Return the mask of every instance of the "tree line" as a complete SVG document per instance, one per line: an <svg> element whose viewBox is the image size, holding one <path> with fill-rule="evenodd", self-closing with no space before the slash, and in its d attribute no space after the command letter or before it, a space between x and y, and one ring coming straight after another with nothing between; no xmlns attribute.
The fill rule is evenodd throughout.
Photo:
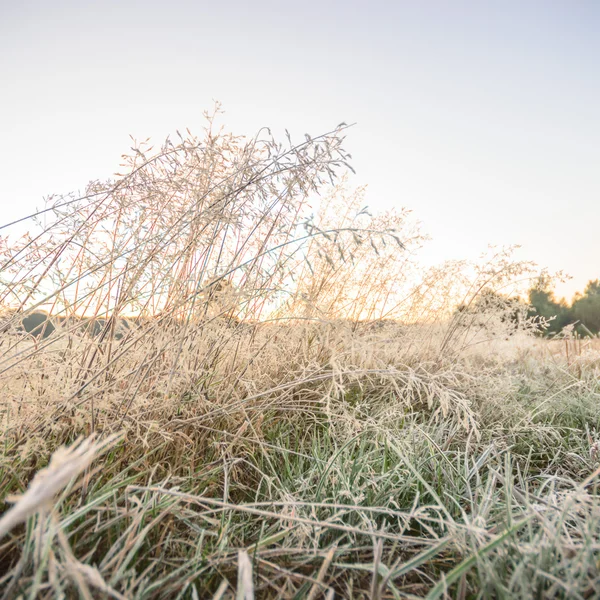
<svg viewBox="0 0 600 600"><path fill-rule="evenodd" d="M565 326L572 325L577 333L582 336L598 335L600 331L600 279L589 281L583 293L577 293L570 305L563 299L557 300L548 280L542 276L528 292L528 300L530 307L529 316L536 316L541 317L546 321L546 325L541 328L544 335L552 336L561 332Z"/></svg>

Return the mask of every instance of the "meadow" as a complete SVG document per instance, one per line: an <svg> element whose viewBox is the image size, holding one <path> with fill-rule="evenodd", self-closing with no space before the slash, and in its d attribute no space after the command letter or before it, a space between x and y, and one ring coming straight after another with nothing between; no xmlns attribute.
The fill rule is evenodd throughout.
<svg viewBox="0 0 600 600"><path fill-rule="evenodd" d="M566 334L550 342L535 334L545 323L515 313L509 294L536 271L533 264L513 261L510 249L493 249L476 265L455 260L433 270L420 267L417 253L425 240L408 210L373 214L365 207L363 190L350 190L344 175L352 159L344 148L345 124L320 137L279 143L265 130L249 141L215 129L210 118L202 137L188 133L155 149L142 142L123 161L123 174L108 182L91 182L83 196L50 198L44 211L0 230L0 415L1 421L0 490L5 509L0 521L0 598L308 598L599 598L600 344ZM24 317L43 310L54 320L50 335L32 335L21 327ZM10 230L26 223L27 233L10 238Z"/></svg>

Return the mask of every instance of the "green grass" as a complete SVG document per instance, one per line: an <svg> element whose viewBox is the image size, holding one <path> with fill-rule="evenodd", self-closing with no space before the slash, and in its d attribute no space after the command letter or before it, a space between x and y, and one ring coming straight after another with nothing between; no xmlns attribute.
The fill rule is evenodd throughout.
<svg viewBox="0 0 600 600"><path fill-rule="evenodd" d="M164 422L162 431L149 437L145 448L122 441L99 461L99 468L89 477L86 490L70 489L57 501L47 528L62 530L69 545L62 548L53 534L39 541L36 517L2 541L3 588L13 597L75 597L86 586L93 597L162 598L205 598L224 591L223 597L232 597L237 586L239 550L245 550L250 560L254 593L258 597L324 597L330 589L339 597L565 598L591 598L600 594L599 552L600 506L585 428L598 429L600 414L588 385L583 392L553 399L532 423L522 424L517 413L501 422L480 422L476 433L452 418L440 419L421 411L376 421L364 417L360 431L343 442L333 433L324 414L284 416L272 410L263 423L262 441L245 432L239 435L190 427L184 433ZM22 491L35 464L6 447L0 471L1 486L10 493ZM354 420L358 402L366 413L370 398L353 394L350 410ZM103 592L83 565L94 568L106 586ZM69 572L68 547L78 562ZM520 391L506 402L521 403L524 397Z"/></svg>
<svg viewBox="0 0 600 600"><path fill-rule="evenodd" d="M126 172L114 181L91 183L81 198L57 198L31 222L31 235L3 238L0 247L0 500L24 494L0 519L0 599L251 599L386 598L525 599L600 597L600 499L597 488L600 417L600 364L594 339L564 354L568 345L535 339L526 304L504 295L537 272L531 263L514 260L511 248L494 249L476 265L457 260L429 270L418 264L415 254L425 240L406 209L370 215L363 192L335 182L348 165L345 123L319 137L278 143L266 129L248 140L213 128L210 117L203 138L188 135L154 149L144 142L122 161ZM56 325L48 337L33 337L22 322L44 309Z"/></svg>

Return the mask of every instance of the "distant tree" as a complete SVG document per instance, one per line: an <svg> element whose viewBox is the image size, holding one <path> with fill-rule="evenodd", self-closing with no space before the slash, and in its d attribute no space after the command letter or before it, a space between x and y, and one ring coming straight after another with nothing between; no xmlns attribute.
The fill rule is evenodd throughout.
<svg viewBox="0 0 600 600"><path fill-rule="evenodd" d="M55 328L50 319L48 314L41 312L35 312L28 315L22 319L22 325L25 332L36 337L46 338L54 332Z"/></svg>
<svg viewBox="0 0 600 600"><path fill-rule="evenodd" d="M589 333L596 334L600 333L600 280L597 279L589 282L584 291L583 295L577 295L573 302L572 309L575 319L579 320L582 326L581 329L583 334Z"/></svg>
<svg viewBox="0 0 600 600"><path fill-rule="evenodd" d="M550 282L548 278L540 277L528 293L530 309L528 316L532 318L539 317L545 322L544 327L540 326L540 332L547 336L559 334L565 326L574 322L575 318L571 309L564 300L556 301L554 293L550 288Z"/></svg>

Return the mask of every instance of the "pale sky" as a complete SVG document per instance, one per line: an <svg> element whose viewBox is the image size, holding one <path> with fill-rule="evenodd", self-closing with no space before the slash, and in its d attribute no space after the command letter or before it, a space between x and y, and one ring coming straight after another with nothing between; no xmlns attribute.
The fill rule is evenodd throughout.
<svg viewBox="0 0 600 600"><path fill-rule="evenodd" d="M150 137L158 143L179 127L201 132L203 112L219 99L226 113L221 121L234 133L251 135L264 125L279 133L286 127L295 135L324 133L342 121L356 122L346 144L357 172L351 184L369 184L368 203L374 209L407 205L433 239L422 255L426 262L476 257L490 244L522 244L519 256L554 270L566 270L574 279L557 290L569 297L600 272L600 1L410 1L268 2L140 1L0 1L0 224L42 207L42 196L82 189L89 179L107 179L117 170L121 154L130 150L129 133L140 140Z"/></svg>

